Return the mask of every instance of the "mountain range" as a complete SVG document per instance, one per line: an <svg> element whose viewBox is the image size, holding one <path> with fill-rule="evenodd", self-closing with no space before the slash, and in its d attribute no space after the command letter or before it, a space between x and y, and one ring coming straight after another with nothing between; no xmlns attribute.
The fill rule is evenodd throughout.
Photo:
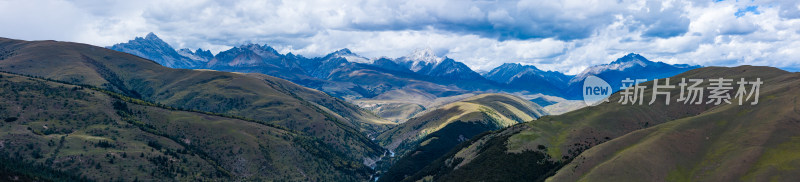
<svg viewBox="0 0 800 182"><path fill-rule="evenodd" d="M315 89L356 104L364 103L369 105L358 105L372 111L380 116L396 122L402 122L429 108L441 104L430 102L437 99L466 94L495 93L511 93L547 106L565 100L582 100L581 90L583 78L591 74L607 80L615 91L619 89L622 78L644 79L665 78L700 66L674 65L650 61L640 55L631 53L608 64L592 66L575 76L553 71L543 71L531 65L523 65L516 63L506 63L482 75L474 71L464 64L450 58L436 56L431 49L419 49L406 56L395 58L367 58L354 53L345 48L326 55L322 57L308 58L290 53L282 54L268 45L246 44L213 55L201 49L194 51L186 49L176 51L151 32L144 38L138 37L126 43L117 44L108 48L153 60L167 67L197 69L209 69L223 71L249 73L261 73L285 79L301 85ZM565 99L546 99L554 97Z"/></svg>
<svg viewBox="0 0 800 182"><path fill-rule="evenodd" d="M546 95L561 96L564 91L569 87L569 82L574 76L570 75L566 75L562 73L554 71L543 71L531 65L522 65L518 63L506 63L493 69L489 72L483 75L488 79L496 82L506 84L512 88L529 91L533 93L541 93Z"/></svg>
<svg viewBox="0 0 800 182"><path fill-rule="evenodd" d="M121 43L110 47L110 49L129 53L152 60L156 60L161 65L173 68L189 68L202 66L207 55L210 55L210 52L205 52L199 48L196 53L185 50L177 51L168 44L151 32L144 37L137 37L133 40L131 40L126 43ZM207 54L201 54L203 53L209 53Z"/></svg>

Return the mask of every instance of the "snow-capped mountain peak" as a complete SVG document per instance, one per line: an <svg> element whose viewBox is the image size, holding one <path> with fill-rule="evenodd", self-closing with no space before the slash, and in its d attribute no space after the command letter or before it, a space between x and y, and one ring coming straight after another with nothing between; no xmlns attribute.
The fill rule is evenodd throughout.
<svg viewBox="0 0 800 182"><path fill-rule="evenodd" d="M430 48L426 48L424 49L420 49L414 50L414 52L407 56L406 57L408 60L416 62L421 62L429 64L437 64L441 62L445 59L444 58L438 57L434 54L432 49Z"/></svg>
<svg viewBox="0 0 800 182"><path fill-rule="evenodd" d="M655 62L653 62L648 60L642 56L638 54L632 53L630 53L618 59L611 63L612 65L614 64L618 64L628 66L632 66L635 64L637 64L644 67L651 64Z"/></svg>
<svg viewBox="0 0 800 182"><path fill-rule="evenodd" d="M635 67L647 67L656 63L651 61L638 54L632 53L628 54L619 58L611 63L593 66L588 68L581 73L576 76L570 83L582 81L582 79L590 75L597 75L609 71L623 71Z"/></svg>
<svg viewBox="0 0 800 182"><path fill-rule="evenodd" d="M441 57L438 57L434 54L432 49L428 48L423 49L418 49L406 56L397 59L396 62L399 64L406 65L411 71L417 72L427 67L434 67L440 63L445 59Z"/></svg>
<svg viewBox="0 0 800 182"><path fill-rule="evenodd" d="M372 62L373 61L367 58L351 52L352 51L347 48L343 48L330 54L325 57L338 57L343 58L349 62L360 63L371 64Z"/></svg>
<svg viewBox="0 0 800 182"><path fill-rule="evenodd" d="M570 83L578 83L590 75L595 75L609 74L609 72L629 73L643 75L657 75L660 73L678 73L699 67L700 66L680 65L672 65L661 62L653 62L638 54L630 53L611 62L612 63L593 66L588 68L571 80ZM674 74L664 74L670 76Z"/></svg>
<svg viewBox="0 0 800 182"><path fill-rule="evenodd" d="M429 63L437 63L442 61L443 59L439 57L436 56L431 48L426 48L424 49L420 49L416 50L411 54L407 57L412 60L417 61L419 61Z"/></svg>

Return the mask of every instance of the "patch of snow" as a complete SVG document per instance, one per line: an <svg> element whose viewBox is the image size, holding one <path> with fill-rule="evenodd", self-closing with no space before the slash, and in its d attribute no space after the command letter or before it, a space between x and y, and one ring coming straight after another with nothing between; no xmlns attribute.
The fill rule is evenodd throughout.
<svg viewBox="0 0 800 182"><path fill-rule="evenodd" d="M569 82L572 83L581 81L585 78L590 75L597 75L601 73L613 70L619 71L623 71L627 69L638 65L639 66L644 67L648 66L648 64L638 59L634 59L636 60L626 61L626 62L606 64L593 66L588 68L579 74L573 79Z"/></svg>
<svg viewBox="0 0 800 182"><path fill-rule="evenodd" d="M181 49L177 51L178 54L182 56L186 57L192 60L199 61L207 62L210 61L205 58L199 57L201 56L196 55L197 53L192 51L188 49Z"/></svg>
<svg viewBox="0 0 800 182"><path fill-rule="evenodd" d="M370 64L374 61L367 58L355 55L343 55L345 56L341 56L349 62L360 63Z"/></svg>

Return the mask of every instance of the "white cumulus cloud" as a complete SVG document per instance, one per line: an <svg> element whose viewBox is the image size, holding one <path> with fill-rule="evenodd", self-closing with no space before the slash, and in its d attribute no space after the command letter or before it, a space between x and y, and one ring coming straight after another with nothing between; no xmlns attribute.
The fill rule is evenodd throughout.
<svg viewBox="0 0 800 182"><path fill-rule="evenodd" d="M378 1L368 0L334 1L273 0L269 1L253 0L219 1L196 0L160 1L154 0L126 1L0 0L0 36L17 39L34 40L47 39L80 42L103 46L108 46L153 32L176 48L207 49L217 52L246 43L267 44L284 53L291 52L309 57L320 56L345 47L368 57L399 57L419 48L432 48L437 54L459 60L476 70L487 70L508 62L531 64L546 70L554 70L574 74L591 65L607 63L627 53L635 52L655 61L713 66L760 65L780 67L796 71L800 69L800 4L793 0L764 1L703 1L681 0L657 1L638 0L554 1L524 0L513 1L399 0Z"/></svg>

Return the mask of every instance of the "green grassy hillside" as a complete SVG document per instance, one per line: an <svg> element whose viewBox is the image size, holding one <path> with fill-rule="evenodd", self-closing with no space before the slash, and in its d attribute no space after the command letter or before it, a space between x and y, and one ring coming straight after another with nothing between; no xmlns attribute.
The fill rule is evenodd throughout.
<svg viewBox="0 0 800 182"><path fill-rule="evenodd" d="M132 180L149 181L153 180L202 181L263 180L318 181L343 180L365 180L369 178L370 169L318 139L279 126L248 119L239 119L220 114L181 110L124 96L113 92L89 86L78 86L0 72L0 157L0 179L15 179L41 181L79 181L84 180L101 181Z"/></svg>
<svg viewBox="0 0 800 182"><path fill-rule="evenodd" d="M534 122L520 124L475 139L437 160L410 179L435 179L443 181L457 181L465 179L479 180L483 179L500 180L542 180L552 175L564 165L571 162L585 150L635 131L674 121L706 114L725 106L703 105L685 105L676 101L679 92L678 88L670 90L673 104L665 105L663 95L653 105L621 105L615 102L619 99L618 92L610 97L611 102L592 107L588 107L556 116L545 116ZM769 86L777 86L785 75L790 73L774 68L745 66L733 68L718 68L712 67L693 70L674 77L670 80L670 85L677 85L681 78L695 78L702 79L722 77L737 80L743 77L749 80L759 77ZM643 84L649 88L645 91L645 101L650 101L652 82ZM769 98L762 89L761 100ZM717 122L724 122L722 118L710 118ZM617 171L625 174L630 169ZM765 107L760 103L757 107ZM786 91L786 88L777 90ZM709 94L707 89L705 95Z"/></svg>
<svg viewBox="0 0 800 182"><path fill-rule="evenodd" d="M261 123L279 125L306 135L319 138L350 159L355 160L380 156L385 151L378 145L373 143L365 134L373 134L388 128L392 123L382 119L364 110L318 91L302 87L281 79L257 74L244 74L198 70L172 69L160 66L154 62L128 54L83 44L51 41L24 41L0 38L0 59L0 70L27 75L31 75L78 84L92 85L130 97L163 104L168 106L251 118Z"/></svg>
<svg viewBox="0 0 800 182"><path fill-rule="evenodd" d="M738 100L732 100L733 104L716 107L701 114L672 121L653 127L631 133L592 148L584 152L549 179L553 181L626 181L646 179L653 180L684 181L800 181L800 153L800 100L800 74L760 68L741 67L736 69L714 68L690 76L702 76L715 73L729 75L736 78L743 77L751 81L758 77L764 80L758 105L750 105L748 101L743 105L738 105ZM778 76L771 76L775 73L783 73Z"/></svg>
<svg viewBox="0 0 800 182"><path fill-rule="evenodd" d="M389 149L394 151L401 157L395 160L387 172L380 177L380 181L398 181L413 174L432 161L438 158L457 145L483 132L495 130L520 123L534 120L544 114L539 106L531 102L514 96L503 94L483 94L448 104L403 123L379 135L378 140Z"/></svg>
<svg viewBox="0 0 800 182"><path fill-rule="evenodd" d="M387 131L380 134L377 139L381 144L387 146L388 149L396 149L404 142L417 140L437 131L449 124L456 122L481 122L495 125L499 127L504 127L523 122L534 120L544 114L540 107L529 101L524 100L514 96L503 94L482 94L442 106L441 107L417 117L411 119Z"/></svg>

